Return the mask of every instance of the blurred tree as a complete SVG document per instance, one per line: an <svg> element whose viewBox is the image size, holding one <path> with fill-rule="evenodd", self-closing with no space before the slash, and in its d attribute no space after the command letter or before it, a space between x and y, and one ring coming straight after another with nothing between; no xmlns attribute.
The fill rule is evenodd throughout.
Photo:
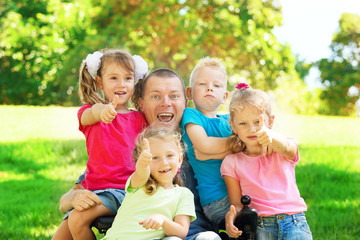
<svg viewBox="0 0 360 240"><path fill-rule="evenodd" d="M84 39L91 27L89 20L89 8L84 7L86 1L63 2L59 0L24 0L20 1L8 1L0 7L3 15L0 20L0 79L1 83L0 90L0 102L4 104L27 104L44 105L57 103L59 94L53 90L52 86L56 86L61 80L55 82L57 71L63 68L64 63L63 60L68 49L72 48ZM80 11L80 4L83 5Z"/></svg>
<svg viewBox="0 0 360 240"><path fill-rule="evenodd" d="M104 47L121 48L127 49L133 54L139 54L147 60L151 69L165 67L174 69L183 77L187 84L190 72L200 58L207 56L222 58L225 63L230 77L229 90L239 81L246 82L255 88L259 88L267 91L274 90L284 93L280 100L289 103L285 97L289 86L294 86L294 94L299 92L291 107L298 111L303 111L305 98L300 93L307 94L306 86L302 82L295 68L295 59L289 47L281 44L272 33L272 29L282 24L281 7L277 0L209 0L205 1L189 0L171 0L167 1L153 0L92 0L90 5L87 1L70 1L50 0L60 6L52 11L46 4L46 11L43 15L53 19L54 23L37 18L33 26L37 28L48 28L55 35L62 35L66 30L68 38L62 37L64 43L59 47L54 47L60 43L43 44L48 46L46 59L50 61L46 68L40 70L46 77L39 76L26 79L37 87L36 91L46 95L47 99L40 103L58 103L67 105L78 104L77 87L78 70L82 60L87 54ZM13 41L7 35L10 53L5 58L9 66L15 65L13 47L17 46L19 40ZM71 4L73 13L68 17L58 17L63 8ZM36 37L43 41L49 39L37 34ZM57 54L50 50L57 48L63 51ZM12 87L5 90L8 95L11 90L18 91ZM17 60L16 63L26 66L24 61ZM38 47L34 53L43 52L42 48ZM19 103L29 103L27 99L22 99ZM19 15L18 10L11 13ZM39 98L41 94L31 95ZM9 104L13 101L1 101ZM9 35L14 39L15 33ZM52 78L47 77L50 71ZM15 72L8 71L12 76ZM82 16L80 20L75 16ZM19 79L21 75L12 79ZM75 2L79 4L74 7ZM19 50L24 51L21 46ZM7 15L7 19L12 16Z"/></svg>
<svg viewBox="0 0 360 240"><path fill-rule="evenodd" d="M360 16L355 14L344 13L339 20L339 28L338 32L334 34L331 46L332 56L328 59L321 59L317 64L321 73L321 79L324 89L321 96L327 104L321 109L322 113L337 115L354 115L356 111L356 103L359 99L360 93L360 43Z"/></svg>

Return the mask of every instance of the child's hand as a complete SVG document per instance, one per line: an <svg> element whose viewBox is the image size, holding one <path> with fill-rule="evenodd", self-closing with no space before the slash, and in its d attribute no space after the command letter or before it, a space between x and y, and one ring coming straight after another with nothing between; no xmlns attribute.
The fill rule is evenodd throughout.
<svg viewBox="0 0 360 240"><path fill-rule="evenodd" d="M152 155L150 149L150 147L148 139L144 138L143 141L144 146L144 150L142 151L136 164L136 168L147 168L150 164L152 159Z"/></svg>
<svg viewBox="0 0 360 240"><path fill-rule="evenodd" d="M236 218L236 211L234 205L231 205L229 210L225 217L226 229L227 233L231 238L235 238L241 235L242 233L235 225L234 227L234 222Z"/></svg>
<svg viewBox="0 0 360 240"><path fill-rule="evenodd" d="M146 229L154 229L156 230L160 228L163 224L166 219L166 217L162 215L158 214L155 214L147 218L142 221L139 222L139 224L143 226Z"/></svg>
<svg viewBox="0 0 360 240"><path fill-rule="evenodd" d="M101 111L100 116L100 120L105 123L108 124L112 122L115 118L117 114L116 110L115 110L119 100L119 97L116 95L115 94L113 101L105 106L105 108Z"/></svg>
<svg viewBox="0 0 360 240"><path fill-rule="evenodd" d="M264 118L262 114L259 119L260 121L259 125L262 126L260 130L256 133L257 137L257 140L262 147L262 155L264 155L268 154L272 152L272 145L271 147L272 139L272 130L266 127L264 123Z"/></svg>

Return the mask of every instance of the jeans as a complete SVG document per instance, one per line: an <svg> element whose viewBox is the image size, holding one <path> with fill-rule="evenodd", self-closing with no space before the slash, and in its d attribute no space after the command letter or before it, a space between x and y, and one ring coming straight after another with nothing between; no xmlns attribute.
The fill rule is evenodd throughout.
<svg viewBox="0 0 360 240"><path fill-rule="evenodd" d="M271 216L263 217L259 217L258 220L257 232L256 237L257 235L257 240L312 240L312 235L309 227L307 223L306 218L304 213L300 213L298 214L290 215L282 214Z"/></svg>
<svg viewBox="0 0 360 240"><path fill-rule="evenodd" d="M228 196L226 196L222 198L208 204L203 207L205 216L216 226L213 227L217 228L222 220L226 219L225 218L226 213L229 211L230 207L229 199Z"/></svg>

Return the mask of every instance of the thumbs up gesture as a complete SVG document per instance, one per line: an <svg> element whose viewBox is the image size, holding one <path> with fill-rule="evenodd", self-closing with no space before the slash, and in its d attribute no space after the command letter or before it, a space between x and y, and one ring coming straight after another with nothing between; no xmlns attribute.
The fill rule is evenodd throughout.
<svg viewBox="0 0 360 240"><path fill-rule="evenodd" d="M139 157L139 158L136 163L136 169L138 170L148 168L150 164L152 159L152 155L150 149L150 145L148 139L144 138L143 140L144 148Z"/></svg>
<svg viewBox="0 0 360 240"><path fill-rule="evenodd" d="M117 114L116 110L116 106L117 106L119 101L119 97L116 95L115 94L113 101L105 106L105 108L101 111L100 116L100 120L107 124L111 123L115 118Z"/></svg>
<svg viewBox="0 0 360 240"><path fill-rule="evenodd" d="M273 138L273 134L271 129L267 128L265 124L264 123L264 117L265 116L261 115L259 121L260 121L259 126L261 126L261 129L256 133L257 137L257 140L262 147L262 155L266 155L271 153L272 151L271 143L272 143Z"/></svg>

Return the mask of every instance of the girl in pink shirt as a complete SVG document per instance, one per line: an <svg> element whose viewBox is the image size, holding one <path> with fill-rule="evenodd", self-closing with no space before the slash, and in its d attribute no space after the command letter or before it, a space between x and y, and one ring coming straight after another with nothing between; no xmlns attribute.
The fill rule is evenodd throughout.
<svg viewBox="0 0 360 240"><path fill-rule="evenodd" d="M256 209L259 215L256 238L260 240L283 239L313 239L304 214L307 209L305 202L300 196L295 177L295 165L299 160L297 143L292 139L287 138L272 129L274 117L271 112L269 96L263 91L252 89L246 84L240 83L233 95L230 104L230 123L233 131L232 144L234 154L226 156L221 166L221 172L227 187L231 207L226 216L226 229L229 236L234 238L240 236L242 232L233 224L242 207L240 200L243 195L249 195L252 199L250 207Z"/></svg>
<svg viewBox="0 0 360 240"><path fill-rule="evenodd" d="M137 135L142 131L147 124L143 113L130 110L127 105L128 101L133 93L135 81L144 77L148 69L147 63L140 56L131 56L127 51L111 49L105 49L88 55L81 65L79 80L79 93L81 100L84 104L78 112L79 128L85 135L88 156L87 169L85 176L85 180L81 182L82 187L97 194L99 204L82 211L75 209L71 210L68 216L60 226L53 239L96 239L91 229L91 223L98 217L109 215L115 215L124 197L126 181L135 170L135 164L132 154L135 144ZM68 231L67 235L59 234Z"/></svg>

